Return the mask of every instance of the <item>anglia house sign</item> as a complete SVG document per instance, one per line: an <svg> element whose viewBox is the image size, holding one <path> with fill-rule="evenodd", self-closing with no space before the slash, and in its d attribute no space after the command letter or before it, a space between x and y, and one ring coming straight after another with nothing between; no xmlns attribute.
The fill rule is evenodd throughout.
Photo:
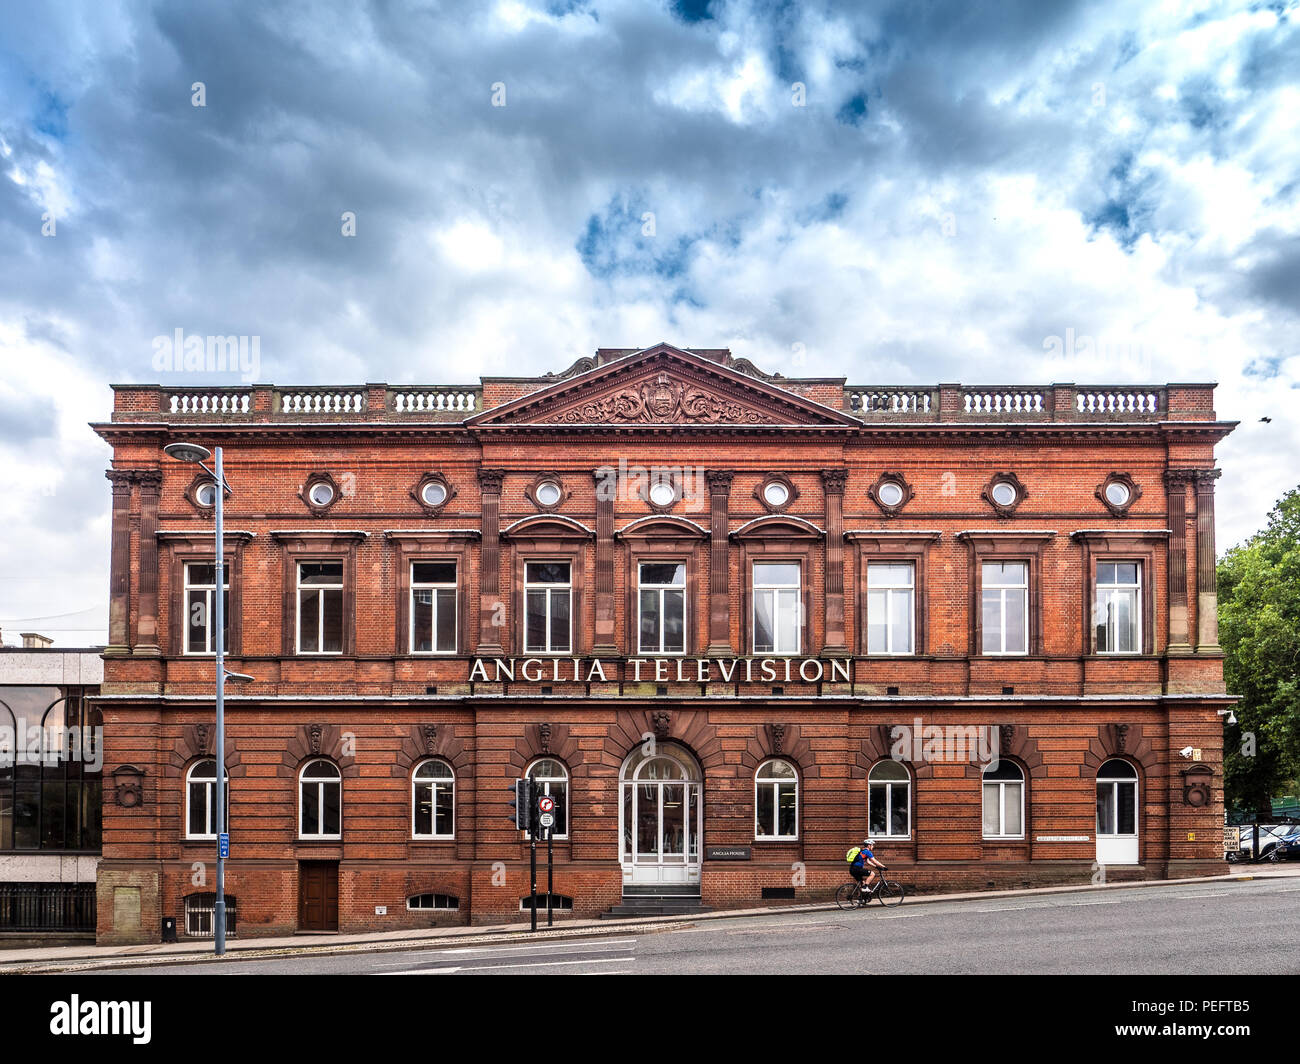
<svg viewBox="0 0 1300 1064"><path fill-rule="evenodd" d="M747 861L751 859L751 846L716 846L714 847L706 847L705 855L707 860L726 860Z"/></svg>

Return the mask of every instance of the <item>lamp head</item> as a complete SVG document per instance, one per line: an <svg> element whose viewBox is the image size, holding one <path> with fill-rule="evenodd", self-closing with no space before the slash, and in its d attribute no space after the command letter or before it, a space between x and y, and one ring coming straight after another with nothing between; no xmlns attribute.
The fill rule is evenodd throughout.
<svg viewBox="0 0 1300 1064"><path fill-rule="evenodd" d="M208 449L196 444L187 442L177 442L166 445L163 449L168 456L179 461L189 463L196 463L204 461L210 457L211 453Z"/></svg>
<svg viewBox="0 0 1300 1064"><path fill-rule="evenodd" d="M255 677L245 674L229 671L227 670L225 674L227 682L236 685L243 685L255 682Z"/></svg>

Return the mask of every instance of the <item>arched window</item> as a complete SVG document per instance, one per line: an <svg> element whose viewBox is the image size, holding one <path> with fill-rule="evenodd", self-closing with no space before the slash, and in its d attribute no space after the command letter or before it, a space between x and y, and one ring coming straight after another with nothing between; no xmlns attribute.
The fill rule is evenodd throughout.
<svg viewBox="0 0 1300 1064"><path fill-rule="evenodd" d="M184 898L185 924L185 933L188 937L213 938L214 932L215 892L192 894ZM224 895L226 914L226 935L233 938L236 934L237 918L237 897L228 893Z"/></svg>
<svg viewBox="0 0 1300 1064"><path fill-rule="evenodd" d="M186 837L192 839L213 839L217 835L215 790L216 784L216 759L205 759L195 763L187 774L186 799ZM227 772L225 784L225 823L229 825L229 777Z"/></svg>
<svg viewBox="0 0 1300 1064"><path fill-rule="evenodd" d="M1024 775L1020 767L1009 760L1001 759L995 765L985 768L983 775L983 836L987 839L1012 839L1024 837Z"/></svg>
<svg viewBox="0 0 1300 1064"><path fill-rule="evenodd" d="M911 778L906 767L894 759L880 762L871 769L868 779L868 833L878 838L910 838Z"/></svg>
<svg viewBox="0 0 1300 1064"><path fill-rule="evenodd" d="M323 758L309 762L300 773L300 838L341 838L341 774L335 765Z"/></svg>
<svg viewBox="0 0 1300 1064"><path fill-rule="evenodd" d="M1113 758L1106 761L1097 772L1097 836L1137 836L1137 773L1133 765L1123 759Z"/></svg>
<svg viewBox="0 0 1300 1064"><path fill-rule="evenodd" d="M795 839L798 834L798 773L789 762L782 760L770 760L761 765L755 775L755 839Z"/></svg>
<svg viewBox="0 0 1300 1064"><path fill-rule="evenodd" d="M529 766L526 776L533 784L534 801L543 794L552 798L555 804L553 812L555 818L551 833L551 838L566 838L568 834L569 817L568 812L568 776L565 767L555 758L542 758Z"/></svg>
<svg viewBox="0 0 1300 1064"><path fill-rule="evenodd" d="M417 766L412 777L413 837L451 839L454 835L454 772L446 762L439 760L427 760Z"/></svg>

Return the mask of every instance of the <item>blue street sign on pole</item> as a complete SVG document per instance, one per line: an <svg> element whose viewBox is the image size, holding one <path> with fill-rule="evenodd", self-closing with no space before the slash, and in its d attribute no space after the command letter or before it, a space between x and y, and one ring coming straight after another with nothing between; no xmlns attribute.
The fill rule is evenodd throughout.
<svg viewBox="0 0 1300 1064"><path fill-rule="evenodd" d="M218 837L219 849L219 857L222 859L229 859L229 833L220 833Z"/></svg>

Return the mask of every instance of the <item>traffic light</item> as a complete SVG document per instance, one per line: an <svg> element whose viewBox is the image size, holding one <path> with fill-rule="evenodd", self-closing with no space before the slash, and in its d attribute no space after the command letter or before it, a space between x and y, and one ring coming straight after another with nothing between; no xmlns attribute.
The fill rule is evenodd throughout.
<svg viewBox="0 0 1300 1064"><path fill-rule="evenodd" d="M527 779L516 779L509 788L511 795L509 802L511 820L518 830L530 831L533 809L533 801L531 781Z"/></svg>

